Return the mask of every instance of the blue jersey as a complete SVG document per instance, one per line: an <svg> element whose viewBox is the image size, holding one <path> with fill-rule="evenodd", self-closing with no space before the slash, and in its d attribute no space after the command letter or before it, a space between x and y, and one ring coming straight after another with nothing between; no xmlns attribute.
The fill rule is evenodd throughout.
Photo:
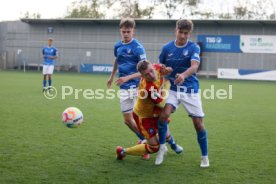
<svg viewBox="0 0 276 184"><path fill-rule="evenodd" d="M121 41L117 42L114 47L114 55L115 55L118 66L119 77L122 77L133 74L138 72L136 68L138 62L146 59L146 56L144 47L135 39L132 40L132 41L126 44ZM137 79L129 80L128 82L124 83L119 87L122 89L128 89L133 88L138 86L139 81L138 77Z"/></svg>
<svg viewBox="0 0 276 184"><path fill-rule="evenodd" d="M173 71L168 77L170 81L171 85L171 90L176 91L178 91L178 89L183 92L190 93L192 92L197 93L199 88L199 84L196 74L194 74L186 78L183 84L179 85L178 86L174 84L174 80L176 79L176 74L181 73L182 73L188 69L191 65L191 60L194 60L200 62L200 49L198 45L196 43L189 41L183 46L176 46L175 41L171 41L164 46L159 57L159 62L167 66L168 67L172 67Z"/></svg>
<svg viewBox="0 0 276 184"><path fill-rule="evenodd" d="M57 48L56 48L52 46L53 47L44 47L42 50L42 54L45 55L43 63L43 65L53 65L55 64L55 60L53 59L48 58L48 56L57 56L58 52Z"/></svg>

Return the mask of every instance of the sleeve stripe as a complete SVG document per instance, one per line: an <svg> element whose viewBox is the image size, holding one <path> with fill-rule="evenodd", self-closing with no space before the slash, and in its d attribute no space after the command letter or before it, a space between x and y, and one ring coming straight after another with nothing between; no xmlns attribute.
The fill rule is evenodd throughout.
<svg viewBox="0 0 276 184"><path fill-rule="evenodd" d="M191 59L192 62L193 60L200 63L200 60L195 59Z"/></svg>

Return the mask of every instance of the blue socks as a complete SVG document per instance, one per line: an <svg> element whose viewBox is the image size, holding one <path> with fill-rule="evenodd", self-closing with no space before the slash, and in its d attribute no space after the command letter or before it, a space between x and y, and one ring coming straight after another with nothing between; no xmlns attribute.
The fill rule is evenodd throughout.
<svg viewBox="0 0 276 184"><path fill-rule="evenodd" d="M208 156L208 141L207 132L205 129L200 132L197 132L197 138L201 151L202 156Z"/></svg>
<svg viewBox="0 0 276 184"><path fill-rule="evenodd" d="M46 88L46 80L43 80L43 87Z"/></svg>
<svg viewBox="0 0 276 184"><path fill-rule="evenodd" d="M144 140L144 138L140 133L136 133L137 137L141 140Z"/></svg>
<svg viewBox="0 0 276 184"><path fill-rule="evenodd" d="M46 88L47 80L43 80L43 88ZM51 86L52 84L52 80L48 80L48 86Z"/></svg>
<svg viewBox="0 0 276 184"><path fill-rule="evenodd" d="M163 122L158 121L158 126L159 142L161 144L165 144L166 142L166 135L168 126L168 122L167 121Z"/></svg>
<svg viewBox="0 0 276 184"><path fill-rule="evenodd" d="M176 143L172 135L170 135L170 138L168 142L169 145L173 145L176 144Z"/></svg>

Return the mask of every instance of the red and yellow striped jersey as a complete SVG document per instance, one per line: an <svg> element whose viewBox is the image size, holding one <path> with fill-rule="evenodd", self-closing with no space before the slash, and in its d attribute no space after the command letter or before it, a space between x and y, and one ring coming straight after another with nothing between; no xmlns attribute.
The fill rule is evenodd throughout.
<svg viewBox="0 0 276 184"><path fill-rule="evenodd" d="M142 77L139 84L138 89L138 97L134 107L134 111L139 117L144 118L158 117L161 111L161 109L165 104L166 99L164 99L165 94L162 92L166 89L168 93L169 87L169 81L165 80L161 73L161 65L159 64L153 64L153 66L155 70L157 75L157 79L153 82L149 82L147 81Z"/></svg>

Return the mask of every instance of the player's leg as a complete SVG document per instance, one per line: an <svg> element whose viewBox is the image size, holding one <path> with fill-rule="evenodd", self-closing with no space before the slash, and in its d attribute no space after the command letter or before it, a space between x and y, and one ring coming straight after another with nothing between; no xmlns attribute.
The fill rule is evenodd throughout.
<svg viewBox="0 0 276 184"><path fill-rule="evenodd" d="M183 149L180 145L176 144L176 143L169 129L168 129L166 137L166 141L170 146L172 150L173 150L178 154L180 154L183 150Z"/></svg>
<svg viewBox="0 0 276 184"><path fill-rule="evenodd" d="M129 154L130 155L139 155L141 156L157 152L159 148L159 142L157 136L156 136L158 131L157 128L157 124L158 118L142 118L137 115L133 112L133 117L139 131L146 139L146 140L143 144L139 144L129 148L123 149L121 146L117 147L117 159L122 159L125 155Z"/></svg>
<svg viewBox="0 0 276 184"><path fill-rule="evenodd" d="M48 74L48 88L49 90L52 86L52 75L50 74Z"/></svg>
<svg viewBox="0 0 276 184"><path fill-rule="evenodd" d="M52 76L54 69L54 65L49 65L48 68L48 72L47 70L48 76L48 88L49 90L52 86Z"/></svg>
<svg viewBox="0 0 276 184"><path fill-rule="evenodd" d="M140 142L144 141L144 137L143 136L139 131L137 128L135 121L132 114L133 109L136 99L135 95L130 95L128 91L126 90L120 90L120 106L122 114L123 114L124 122L136 135L139 139L139 143ZM147 154L146 154L142 156L144 159L148 159L151 157Z"/></svg>
<svg viewBox="0 0 276 184"><path fill-rule="evenodd" d="M124 147L118 146L116 149L117 159L120 160L122 160L126 155L141 156L146 155L144 154L149 154L156 153L159 149L159 144L158 140L156 136L154 136L148 139L147 140L145 144L139 144L132 147L126 148L122 148Z"/></svg>
<svg viewBox="0 0 276 184"><path fill-rule="evenodd" d="M147 154L142 155L142 159L147 160L151 159L150 158L150 154L146 153ZM145 139L144 140L140 140L139 139L138 144L146 144L147 142L147 140ZM142 135L142 134L141 133L141 135Z"/></svg>
<svg viewBox="0 0 276 184"><path fill-rule="evenodd" d="M147 140L145 144L139 144L135 146L128 148L126 148L126 154L131 155L136 155L141 156L147 153L151 153L150 154L157 152L159 148L159 144L158 140L156 136L155 136L153 137L152 137L148 139Z"/></svg>
<svg viewBox="0 0 276 184"><path fill-rule="evenodd" d="M166 153L167 149L165 144L166 142L166 138L168 127L168 120L171 114L178 106L178 102L176 94L172 91L170 91L169 96L166 103L165 107L162 109L158 122L158 130L160 147L159 151L157 155L155 163L156 165L160 165L163 161L164 154Z"/></svg>
<svg viewBox="0 0 276 184"><path fill-rule="evenodd" d="M150 137L155 136L157 128L157 127L152 125L152 121L155 126L157 123L157 118L144 118L144 119L139 117L134 111L132 114L132 115L139 133L139 134L136 135L139 136L145 140L140 140L139 139L138 144L146 144L147 142L147 140L145 138L149 139ZM147 153L142 156L142 159L148 160L150 159L150 155ZM151 132L151 134L147 133L150 131L146 128L148 128L151 127L155 130ZM144 127L144 125L151 125L148 127Z"/></svg>
<svg viewBox="0 0 276 184"><path fill-rule="evenodd" d="M166 104L164 108L162 110L160 114L160 116L158 122L158 129L159 139L160 145L165 144L166 140L166 138L168 127L168 120L172 112L174 111L174 107L170 104Z"/></svg>
<svg viewBox="0 0 276 184"><path fill-rule="evenodd" d="M204 115L202 107L201 99L199 94L186 94L186 98L183 98L183 103L184 107L192 119L195 129L197 133L197 140L200 147L201 153L201 162L200 166L203 167L209 167L208 150L208 140L207 131L204 125L203 120Z"/></svg>
<svg viewBox="0 0 276 184"><path fill-rule="evenodd" d="M167 151L167 148L165 144L166 142L167 133L168 129L168 119L170 116L170 115L174 108L172 105L168 104L167 103L161 112L158 122L158 132L159 138L160 148L156 157L155 163L156 165L160 165L163 161L164 156Z"/></svg>
<svg viewBox="0 0 276 184"><path fill-rule="evenodd" d="M42 69L43 79L43 92L47 89L46 84L47 86L47 79L46 81L47 77L47 65L43 65L43 71Z"/></svg>
<svg viewBox="0 0 276 184"><path fill-rule="evenodd" d="M145 142L144 136L140 133L133 118L132 113L124 113L123 115L124 117L124 121L127 126L134 132L139 139L138 144L140 144L144 142ZM150 157L147 153L143 155L142 158L148 160L146 159L150 159Z"/></svg>
<svg viewBox="0 0 276 184"><path fill-rule="evenodd" d="M120 90L120 106L122 114L123 114L124 122L137 136L140 140L144 140L144 138L140 133L137 128L135 121L134 121L132 113L134 104L135 102L135 98L131 98L127 95L125 96L123 91L125 91L125 94L129 93L126 91L128 90Z"/></svg>
<svg viewBox="0 0 276 184"><path fill-rule="evenodd" d="M203 167L209 167L208 150L208 140L207 131L204 126L203 122L203 118L197 117L192 117L192 118L196 132L197 132L197 138L199 146L200 146L202 158L201 157L201 162L200 166Z"/></svg>
<svg viewBox="0 0 276 184"><path fill-rule="evenodd" d="M134 132L141 142L144 141L144 137L143 136L139 131L133 118L132 112L128 112L130 113L123 113L124 121L124 122L130 129L131 130Z"/></svg>
<svg viewBox="0 0 276 184"><path fill-rule="evenodd" d="M123 113L124 121L125 124L137 135L139 139L143 140L144 139L139 132L136 125L132 115L132 112L128 112L130 113Z"/></svg>

